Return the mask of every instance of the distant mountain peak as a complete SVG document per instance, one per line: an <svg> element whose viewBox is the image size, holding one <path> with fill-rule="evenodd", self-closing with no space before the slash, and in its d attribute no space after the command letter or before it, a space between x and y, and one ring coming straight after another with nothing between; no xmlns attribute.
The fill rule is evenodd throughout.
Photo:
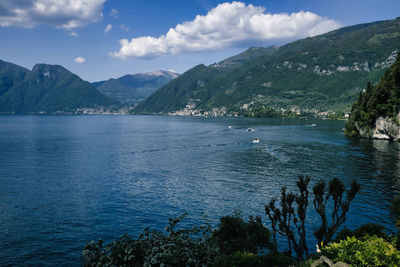
<svg viewBox="0 0 400 267"><path fill-rule="evenodd" d="M71 73L70 71L59 65L54 65L39 63L41 64L36 64L32 69L32 73L36 73L41 74L46 77L46 76L55 75L61 72L64 72Z"/></svg>
<svg viewBox="0 0 400 267"><path fill-rule="evenodd" d="M97 87L99 91L114 99L126 104L133 104L138 102L138 101L147 97L153 93L158 89L172 80L178 77L180 75L172 71L156 70L157 71L142 73L132 74L128 74L121 77L115 79L111 78L106 81L102 81L93 83L93 85Z"/></svg>
<svg viewBox="0 0 400 267"><path fill-rule="evenodd" d="M155 70L157 71L143 73L139 73L142 75L151 76L167 76L167 77L169 76L173 78L175 78L179 76L179 74L175 73L176 72L161 70Z"/></svg>

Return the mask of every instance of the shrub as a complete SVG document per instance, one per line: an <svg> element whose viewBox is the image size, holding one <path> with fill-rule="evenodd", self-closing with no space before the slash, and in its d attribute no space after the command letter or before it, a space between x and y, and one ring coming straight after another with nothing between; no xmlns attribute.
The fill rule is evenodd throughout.
<svg viewBox="0 0 400 267"><path fill-rule="evenodd" d="M372 223L367 223L352 231L346 228L339 232L336 237L335 242L338 242L342 240L346 240L348 236L349 237L354 237L358 239L359 239L368 235L369 236L375 236L380 237L389 242L390 238L388 235L385 231L385 227L381 225Z"/></svg>
<svg viewBox="0 0 400 267"><path fill-rule="evenodd" d="M252 253L246 252L237 252L233 254L221 256L216 258L212 266L219 267L229 267L233 266L240 267L278 267L282 266L283 267L290 266L294 264L293 260L284 254L282 253L273 252L268 254L262 255L257 255Z"/></svg>
<svg viewBox="0 0 400 267"><path fill-rule="evenodd" d="M245 222L238 213L232 216L225 216L220 219L220 223L217 229L213 232L212 236L215 240L222 254L230 255L236 252L247 252L256 253L263 249L271 249L272 247L270 240L270 231L265 227L263 225L260 217L250 217L248 222Z"/></svg>
<svg viewBox="0 0 400 267"><path fill-rule="evenodd" d="M339 261L356 266L398 266L400 259L400 252L395 247L395 245L386 241L382 238L374 236L367 236L361 239L357 239L356 237L350 237L337 243L332 243L326 246L321 249L323 255L327 256L330 259L335 262Z"/></svg>
<svg viewBox="0 0 400 267"><path fill-rule="evenodd" d="M180 217L171 219L166 229L166 233L159 231L149 231L147 228L136 240L127 235L120 238L114 241L109 245L103 246L102 241L96 242L89 242L85 247L82 253L82 258L84 266L163 266L204 266L211 262L218 254L218 249L213 243L211 239L211 228L207 226L194 227L190 229L176 230L175 227L186 215Z"/></svg>

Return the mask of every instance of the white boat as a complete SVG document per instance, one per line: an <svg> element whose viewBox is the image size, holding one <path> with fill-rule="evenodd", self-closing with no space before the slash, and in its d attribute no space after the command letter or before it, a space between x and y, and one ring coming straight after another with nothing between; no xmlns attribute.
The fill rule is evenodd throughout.
<svg viewBox="0 0 400 267"><path fill-rule="evenodd" d="M253 140L252 143L259 143L260 141L260 140L256 138L256 139Z"/></svg>
<svg viewBox="0 0 400 267"><path fill-rule="evenodd" d="M256 131L252 128L248 128L247 131L249 132L251 132Z"/></svg>
<svg viewBox="0 0 400 267"><path fill-rule="evenodd" d="M228 126L229 129L233 128L231 127L233 126Z"/></svg>

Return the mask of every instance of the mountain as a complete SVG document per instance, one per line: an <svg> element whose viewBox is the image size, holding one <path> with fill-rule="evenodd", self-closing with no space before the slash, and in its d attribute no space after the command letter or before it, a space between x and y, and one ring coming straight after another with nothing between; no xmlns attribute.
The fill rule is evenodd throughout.
<svg viewBox="0 0 400 267"><path fill-rule="evenodd" d="M356 101L359 93L365 86L366 82L376 83L385 70L394 62L397 53L400 49L400 19L351 26L339 29L325 34L296 41L280 47L260 48L252 48L237 56L209 66L199 65L191 69L160 89L136 107L135 112L140 113L210 114L218 115L231 114L243 114L254 108L265 107L277 109L298 109L309 111L321 110L350 111L352 103ZM236 57L241 59L235 62Z"/></svg>
<svg viewBox="0 0 400 267"><path fill-rule="evenodd" d="M361 137L379 139L400 140L400 54L399 54L396 61L383 75L379 83L374 86L368 83L365 91L360 92L358 100L352 107L351 115L346 125L345 134L351 137Z"/></svg>
<svg viewBox="0 0 400 267"><path fill-rule="evenodd" d="M17 65L0 60L0 97L5 93L11 89L16 83L21 82L29 71L26 69Z"/></svg>
<svg viewBox="0 0 400 267"><path fill-rule="evenodd" d="M88 82L84 81L76 75L59 65L54 65L38 64L33 67L32 71L4 61L0 61L0 113L40 113L73 112L78 109L87 108L93 108L119 106L120 103L102 94L92 85Z"/></svg>
<svg viewBox="0 0 400 267"><path fill-rule="evenodd" d="M121 102L125 104L133 104L147 97L153 93L158 89L169 82L173 79L179 76L178 74L173 72L169 71L158 70L158 71L146 73L142 73L130 75L125 75L117 79L112 78L106 81L102 81L93 83L93 85L97 87L98 90L108 96Z"/></svg>

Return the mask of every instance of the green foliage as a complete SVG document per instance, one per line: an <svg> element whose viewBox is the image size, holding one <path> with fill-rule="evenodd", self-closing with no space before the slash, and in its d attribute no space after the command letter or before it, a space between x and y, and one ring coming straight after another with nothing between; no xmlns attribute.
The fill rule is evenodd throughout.
<svg viewBox="0 0 400 267"><path fill-rule="evenodd" d="M344 118L344 113L342 112L339 112L335 113L331 113L327 115L327 119L339 120Z"/></svg>
<svg viewBox="0 0 400 267"><path fill-rule="evenodd" d="M370 132L370 130L374 128L376 119L379 117L387 117L395 119L400 110L400 54L399 54L395 63L386 71L377 85L373 86L368 82L365 92L360 92L357 102L353 105L350 118L346 126L345 134L350 137L358 137L359 135L359 128L366 132Z"/></svg>
<svg viewBox="0 0 400 267"><path fill-rule="evenodd" d="M218 254L218 249L214 244L210 237L211 233L211 228L207 225L198 227L196 226L191 229L184 229L176 230L176 226L186 215L180 217L171 219L166 229L166 233L158 231L149 231L147 228L136 240L128 236L124 236L108 245L104 246L101 241L97 242L91 242L86 245L82 253L82 258L84 266L184 266L204 266L211 262Z"/></svg>
<svg viewBox="0 0 400 267"><path fill-rule="evenodd" d="M386 241L382 238L374 236L367 236L361 239L357 239L356 237L350 237L337 243L332 243L322 249L322 254L326 256L334 262L339 261L347 263L353 266L399 266L400 260L400 252L396 249L394 245Z"/></svg>
<svg viewBox="0 0 400 267"><path fill-rule="evenodd" d="M385 227L381 225L372 223L367 223L352 231L346 228L342 230L336 235L335 242L338 242L342 240L346 240L349 237L354 237L358 239L359 239L365 236L374 236L382 238L385 240L389 241L391 239L385 231Z"/></svg>
<svg viewBox="0 0 400 267"><path fill-rule="evenodd" d="M281 267L279 266L285 267L289 266L294 265L294 261L283 253L273 252L263 255L259 255L247 252L237 252L232 255L225 255L217 257L213 262L212 266L219 267L230 267L234 266L239 267Z"/></svg>
<svg viewBox="0 0 400 267"><path fill-rule="evenodd" d="M281 47L272 49L252 48L237 56L240 59L228 59L221 62L207 67L203 65L196 66L168 84L137 106L136 112L153 113L162 113L171 112L185 108L189 104L195 104L196 109L209 110L215 107L225 107L228 111L239 112L244 104L263 105L274 109L283 108L288 109L292 106L298 106L302 108L339 111L350 111L352 103L356 101L360 90L368 81L373 84L377 82L387 66L382 64L392 52L399 49L400 37L400 20L392 20L347 27L321 35L296 41Z"/></svg>
<svg viewBox="0 0 400 267"><path fill-rule="evenodd" d="M300 116L295 113L296 112L288 111L282 112L282 111L267 107L258 107L244 113L245 118L246 117L265 118L296 118Z"/></svg>
<svg viewBox="0 0 400 267"><path fill-rule="evenodd" d="M257 253L264 249L271 249L272 245L270 242L270 231L262 224L260 216L255 218L250 217L248 222L245 222L238 214L231 216L225 216L220 219L220 223L217 229L213 232L212 236L215 240L222 254L230 255L236 252L242 252Z"/></svg>
<svg viewBox="0 0 400 267"><path fill-rule="evenodd" d="M136 239L126 235L105 246L102 241L94 242L89 242L85 247L82 253L82 259L85 266L128 266L149 266L158 265L173 266L207 266L219 257L218 262L224 261L251 262L255 263L266 260L276 263L288 261L288 258L275 252L276 257L255 254L267 249L271 248L269 230L263 226L259 217L251 218L246 222L237 214L233 216L226 216L221 218L218 228L213 231L209 225L196 226L191 229L176 229L177 225L187 214L176 218L169 219L169 223L165 229L165 233L160 231L150 231L147 229Z"/></svg>

